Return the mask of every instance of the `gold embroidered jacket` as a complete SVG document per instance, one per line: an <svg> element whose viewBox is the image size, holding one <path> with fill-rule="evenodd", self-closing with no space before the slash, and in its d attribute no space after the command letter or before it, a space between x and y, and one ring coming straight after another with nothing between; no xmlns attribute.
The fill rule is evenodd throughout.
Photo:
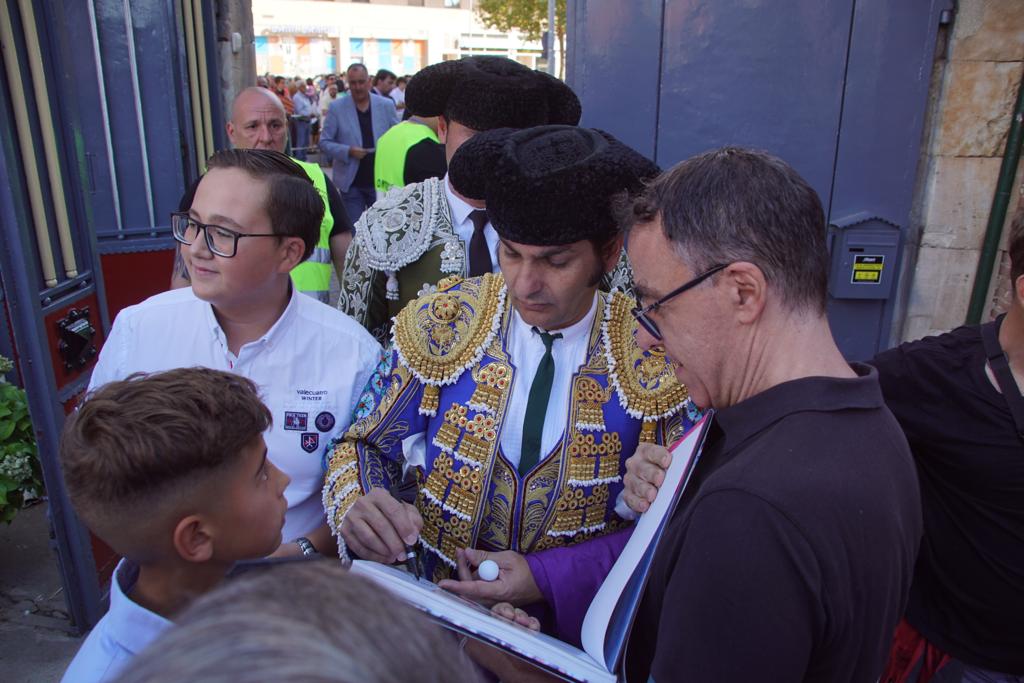
<svg viewBox="0 0 1024 683"><path fill-rule="evenodd" d="M626 461L641 440L671 444L692 422L685 387L679 384L663 354L643 351L635 344L636 321L629 312L634 300L620 293L602 294L590 334L586 360L573 378L565 432L558 445L522 478L501 451L500 436L517 369L504 344L511 317L502 276L490 275L440 284L437 292L421 297L401 311L395 322L391 369L384 394L373 412L355 423L328 452L324 503L333 532L338 535L342 520L357 498L375 487L388 488L401 479L404 441L421 433L426 443L425 466L417 472L420 484L416 503L425 523L421 535L428 574L436 580L447 576L455 566L455 550L461 547L527 552L576 543L624 525L614 512ZM344 557L346 545L339 535L339 546Z"/></svg>

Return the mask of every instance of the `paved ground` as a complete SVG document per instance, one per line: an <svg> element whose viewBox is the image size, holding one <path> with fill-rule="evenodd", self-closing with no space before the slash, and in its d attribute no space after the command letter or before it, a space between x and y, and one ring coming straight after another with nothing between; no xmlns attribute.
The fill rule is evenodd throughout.
<svg viewBox="0 0 1024 683"><path fill-rule="evenodd" d="M81 639L75 636L68 617L55 556L49 546L45 504L38 504L20 513L10 525L0 524L0 680L17 683L58 681L80 644Z"/></svg>

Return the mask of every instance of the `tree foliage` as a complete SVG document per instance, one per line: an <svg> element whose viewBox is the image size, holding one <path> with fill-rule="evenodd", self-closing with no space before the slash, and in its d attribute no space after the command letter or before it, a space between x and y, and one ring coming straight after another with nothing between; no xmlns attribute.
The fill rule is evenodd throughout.
<svg viewBox="0 0 1024 683"><path fill-rule="evenodd" d="M546 24L548 8L548 0L477 0L476 9L485 25L505 32L516 30L529 40L540 40L542 33L542 22ZM556 36L560 44L564 44L566 16L566 0L556 0Z"/></svg>

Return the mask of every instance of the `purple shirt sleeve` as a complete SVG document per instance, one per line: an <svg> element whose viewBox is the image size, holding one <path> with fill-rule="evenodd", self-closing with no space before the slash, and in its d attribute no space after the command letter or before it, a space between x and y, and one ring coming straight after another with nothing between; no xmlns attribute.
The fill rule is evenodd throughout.
<svg viewBox="0 0 1024 683"><path fill-rule="evenodd" d="M587 611L597 592L632 533L633 527L591 540L573 546L554 548L525 555L536 583L550 609L555 635L566 642L580 647L582 624Z"/></svg>

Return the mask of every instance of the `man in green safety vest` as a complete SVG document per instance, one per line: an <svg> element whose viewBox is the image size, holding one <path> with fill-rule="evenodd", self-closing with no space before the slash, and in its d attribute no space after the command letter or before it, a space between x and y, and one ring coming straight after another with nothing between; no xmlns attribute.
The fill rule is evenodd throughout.
<svg viewBox="0 0 1024 683"><path fill-rule="evenodd" d="M325 204L319 240L311 256L290 272L296 290L328 303L332 263L340 280L346 251L352 238L352 225L337 188L316 163L295 160L307 173ZM279 99L268 89L257 87L249 87L240 92L233 103L232 116L225 129L233 146L240 149L269 149L283 153L287 143L287 116ZM179 248L176 253L171 282L171 289L190 285L187 258ZM189 211L198 180L186 192L179 203L179 211Z"/></svg>
<svg viewBox="0 0 1024 683"><path fill-rule="evenodd" d="M438 117L423 117L412 115L406 120L392 127L377 140L374 171L376 191L383 193L394 187L401 187L431 178L443 178L447 170L444 145L440 143L437 133Z"/></svg>

